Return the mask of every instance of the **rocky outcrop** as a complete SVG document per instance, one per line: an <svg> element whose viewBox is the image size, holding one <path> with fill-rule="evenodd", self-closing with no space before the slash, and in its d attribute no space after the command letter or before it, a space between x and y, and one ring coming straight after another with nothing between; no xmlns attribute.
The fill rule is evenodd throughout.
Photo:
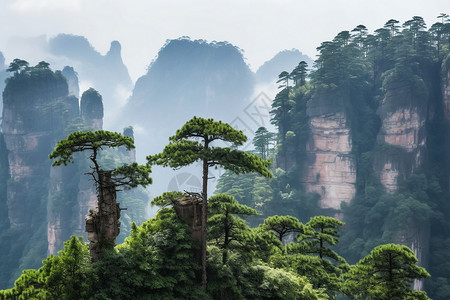
<svg viewBox="0 0 450 300"><path fill-rule="evenodd" d="M374 170L386 191L392 194L397 191L401 180L405 179L423 165L426 155L426 125L429 115L427 94L422 80L416 77L414 81L408 78L397 77L385 85L386 92L377 112L381 121L381 128L377 138L378 148L374 157ZM406 245L412 249L418 259L419 265L426 267L428 258L430 235L430 224L414 222L411 218L404 230L400 230L394 238L394 242ZM416 280L413 289L422 290L424 281Z"/></svg>
<svg viewBox="0 0 450 300"><path fill-rule="evenodd" d="M304 172L301 179L307 191L321 194L320 207L325 208L330 208L340 212L341 202L349 203L355 195L356 189L356 168L355 159L352 153L352 140L350 130L350 126L346 115L343 101L339 99L334 99L329 95L318 95L309 102L307 112L310 119L311 137L307 145L307 152Z"/></svg>
<svg viewBox="0 0 450 300"><path fill-rule="evenodd" d="M68 64L74 67L83 82L89 82L90 86L95 87L103 97L105 105L105 114L109 116L104 121L109 121L108 128L118 128L126 126L130 124L129 122L121 123L124 117L123 112L123 107L134 86L127 68L123 62L121 55L121 44L117 41L112 41L110 48L106 55L103 55L95 49L85 37L67 34L59 34L49 40L48 44L45 50L50 52L50 59L57 59L57 62L63 61Z"/></svg>
<svg viewBox="0 0 450 300"><path fill-rule="evenodd" d="M60 166L50 168L49 189L48 193L47 214L47 229L48 255L52 254L56 255L59 250L63 249L63 243L73 232L73 206L77 206L73 195L77 194L76 183L80 177L80 173L77 165L71 165L66 167ZM63 129L80 116L78 98L78 79L72 67L65 67L62 73L66 80L68 87L68 95L65 99L65 108L62 117L64 121L65 125L55 132L54 142L64 138L67 133Z"/></svg>
<svg viewBox="0 0 450 300"><path fill-rule="evenodd" d="M52 55L69 60L71 65L73 65L79 73L80 77L93 83L105 97L111 100L117 86L121 85L127 88L132 88L132 83L127 68L123 63L121 56L121 47L118 41L111 42L111 46L109 52L104 56L99 53L90 43L85 37L67 34L60 34L48 41L48 49Z"/></svg>
<svg viewBox="0 0 450 300"><path fill-rule="evenodd" d="M393 83L389 84L383 100L378 110L382 125L378 137L378 143L381 145L375 157L374 166L375 171L387 192L392 193L396 191L398 187L398 180L409 175L421 165L425 157L426 145L426 130L425 126L427 117L427 100L415 94L414 91L415 87L410 83L406 81L398 81Z"/></svg>
<svg viewBox="0 0 450 300"><path fill-rule="evenodd" d="M61 111L65 107L68 90L66 81L63 77L57 75L50 79L45 77L36 80L26 76L16 76L11 79L3 94L4 104L2 128L8 153L8 157L11 180L8 184L8 204L10 225L14 228L31 229L31 222L34 211L33 207L41 200L29 196L34 194L43 187L43 178L49 178L50 162L48 155L53 149L55 137L60 135L56 132L65 126Z"/></svg>
<svg viewBox="0 0 450 300"><path fill-rule="evenodd" d="M98 261L103 250L114 247L116 245L115 241L120 232L120 206L116 201L116 187L112 181L110 172L103 172L98 176L102 176L102 184L101 193L98 198L98 203L96 209L91 209L89 215L86 216L86 231L88 236L91 259L93 262Z"/></svg>
<svg viewBox="0 0 450 300"><path fill-rule="evenodd" d="M180 219L186 224L188 225L191 233L191 236L198 241L201 242L201 224L202 202L201 195L197 193L191 193L185 192L182 200L172 204L179 219Z"/></svg>
<svg viewBox="0 0 450 300"><path fill-rule="evenodd" d="M69 190L62 186L61 182L67 179L61 170L51 170L51 162L48 158L58 140L64 136L64 130L71 121L71 117L78 114L78 107L68 95L68 88L66 80L60 72L54 72L46 68L32 68L26 71L16 73L8 82L3 93L4 107L3 112L2 131L4 139L6 163L2 165L2 169L7 164L9 180L3 181L2 185L6 185L6 200L8 228L15 231L14 241L9 244L10 249L3 249L1 256L12 265L20 269L38 267L42 260L49 252L54 253L61 248L61 240L62 228L67 228L71 221L66 212L71 210L66 208L70 205L70 198L66 197ZM15 271L10 268L2 268L7 275L2 279L1 286L5 285L7 280L11 280L11 274Z"/></svg>
<svg viewBox="0 0 450 300"><path fill-rule="evenodd" d="M103 115L104 117L102 97L95 89L91 88L86 91L83 94L80 102L81 116L85 124L92 130L98 130L102 129L103 125Z"/></svg>
<svg viewBox="0 0 450 300"><path fill-rule="evenodd" d="M404 231L400 235L396 237L396 243L402 244L407 246L413 251L415 255L418 260L418 265L427 268L427 261L429 260L430 244L430 224L422 224L422 226L409 222L408 226L405 227L409 229ZM414 279L413 286L414 290L423 290L424 280Z"/></svg>
<svg viewBox="0 0 450 300"><path fill-rule="evenodd" d="M79 87L79 82L78 77L73 67L67 66L62 70L62 73L66 79L68 86L69 92L69 96L73 96L77 98L77 100L80 96L78 95L80 94Z"/></svg>
<svg viewBox="0 0 450 300"><path fill-rule="evenodd" d="M84 218L89 212L91 210L97 208L97 193L91 176L85 174L85 176L81 176L78 185L78 192L77 196L78 208L77 218L75 231L80 235L84 235L85 229L85 222ZM80 100L81 116L85 125L89 127L92 130L101 130L103 126L103 107L102 96L94 89L91 88L84 92ZM84 161L88 161L88 155L81 153L82 157L85 158ZM83 173L89 172L87 165L86 164Z"/></svg>

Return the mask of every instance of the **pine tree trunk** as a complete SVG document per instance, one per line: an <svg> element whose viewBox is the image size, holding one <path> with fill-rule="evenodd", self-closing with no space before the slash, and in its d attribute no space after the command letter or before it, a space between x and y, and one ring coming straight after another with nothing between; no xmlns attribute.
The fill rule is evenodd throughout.
<svg viewBox="0 0 450 300"><path fill-rule="evenodd" d="M202 202L202 226L201 230L202 238L201 250L202 270L202 287L206 292L207 283L206 264L206 260L207 252L206 254L207 230L207 194L208 172L208 163L205 158L203 161L203 179Z"/></svg>

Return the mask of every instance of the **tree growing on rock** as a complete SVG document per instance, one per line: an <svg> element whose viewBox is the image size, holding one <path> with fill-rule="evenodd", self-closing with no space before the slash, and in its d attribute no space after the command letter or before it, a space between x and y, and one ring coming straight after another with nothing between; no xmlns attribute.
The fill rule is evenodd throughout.
<svg viewBox="0 0 450 300"><path fill-rule="evenodd" d="M207 211L208 203L207 196L208 174L209 167L217 166L221 166L236 173L240 173L257 172L264 176L271 177L273 176L268 169L270 162L263 160L261 157L228 147L215 147L214 142L221 141L230 143L234 146L241 146L247 139L243 132L235 129L231 125L213 120L194 117L183 125L183 127L177 131L175 135L169 138L170 142L159 154L147 157L148 163L178 168L189 165L197 161L202 163L203 182L202 185L202 225L201 240L202 280L202 287L206 290L207 277L206 272L206 252L207 230Z"/></svg>
<svg viewBox="0 0 450 300"><path fill-rule="evenodd" d="M138 165L136 162L128 165L122 165L115 168L106 170L102 168L99 162L99 155L101 150L105 148L117 148L122 146L129 150L135 148L133 139L114 132L99 130L94 132L90 131L84 132L75 132L69 135L66 139L59 141L53 152L49 156L50 159L55 159L52 166L66 165L73 161L73 153L88 151L90 154L89 158L91 162L89 173L92 177L97 189L98 211L91 210L89 215L86 219L86 229L90 242L90 247L91 257L93 261L98 261L103 250L114 246L116 238L120 231L120 207L116 200L116 191L123 189L133 188L139 185L145 186L152 183L152 179L149 176L151 169L149 165Z"/></svg>
<svg viewBox="0 0 450 300"><path fill-rule="evenodd" d="M12 61L9 66L6 70L8 72L12 72L15 74L17 74L22 71L27 69L29 65L29 64L27 61L20 59L17 58Z"/></svg>

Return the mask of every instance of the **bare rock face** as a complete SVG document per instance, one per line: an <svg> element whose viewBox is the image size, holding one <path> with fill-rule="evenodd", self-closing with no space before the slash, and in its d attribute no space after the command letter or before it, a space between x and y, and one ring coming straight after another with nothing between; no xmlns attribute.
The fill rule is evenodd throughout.
<svg viewBox="0 0 450 300"><path fill-rule="evenodd" d="M74 183L78 181L79 173L76 165L65 166L51 167L50 172L48 197L47 212L47 227L48 255L56 255L59 250L63 249L63 242L73 233L72 229L73 225L73 217L71 213L75 204L72 200L74 195L77 191ZM62 117L66 124L79 117L78 86L78 78L72 67L65 67L62 73L66 80L68 87L68 95L65 99L65 111ZM60 131L54 140L57 141L66 137L61 127Z"/></svg>
<svg viewBox="0 0 450 300"><path fill-rule="evenodd" d="M85 216L90 212L88 211L96 207L97 207L97 196L91 177L86 175L87 176L81 176L78 186L78 192L77 196L78 210L76 217L75 234L79 236L84 235L85 231Z"/></svg>
<svg viewBox="0 0 450 300"><path fill-rule="evenodd" d="M381 120L381 128L377 138L380 148L374 156L374 170L388 193L396 193L401 179L405 179L421 166L425 159L426 151L426 125L428 113L428 101L426 93L421 92L419 88L425 89L425 86L419 87L422 82L418 79L414 84L409 80L398 79L386 85L386 93L377 112ZM418 259L419 265L426 267L429 249L430 231L430 224L426 223L422 224L409 220L405 230L400 230L394 238L395 242L406 245L412 249ZM417 279L414 283L414 290L421 290L424 282Z"/></svg>
<svg viewBox="0 0 450 300"><path fill-rule="evenodd" d="M450 122L450 71L448 71L446 72L447 76L445 78L444 76L443 93L444 112L445 114L446 120Z"/></svg>
<svg viewBox="0 0 450 300"><path fill-rule="evenodd" d="M443 92L443 98L444 114L447 126L449 126L450 128L450 71L448 71L444 73L446 73L446 77L443 78L443 89L442 94ZM446 147L448 154L450 151L450 144L448 141ZM450 168L449 162L447 162L448 167Z"/></svg>
<svg viewBox="0 0 450 300"><path fill-rule="evenodd" d="M185 193L183 200L176 203L174 203L174 208L177 215L183 222L189 226L192 237L200 242L201 242L201 227L202 219L201 221L202 208L201 204L202 202L200 194L192 193Z"/></svg>
<svg viewBox="0 0 450 300"><path fill-rule="evenodd" d="M381 150L375 155L374 164L374 169L387 192L393 193L397 190L399 178L404 178L410 174L422 164L426 149L426 131L425 127L427 115L427 101L414 94L414 88L410 83L400 81L389 85L384 98L379 108L378 113L382 123L378 139L378 143L382 145Z"/></svg>
<svg viewBox="0 0 450 300"><path fill-rule="evenodd" d="M308 192L315 192L321 195L320 207L324 208L331 208L339 211L342 202L350 202L354 196L356 191L356 165L354 156L351 154L352 148L352 142L349 124L345 112L343 101L327 96L321 95L312 99L308 105L307 112L310 119L311 137L307 146L307 158L304 173L301 179L305 187Z"/></svg>
<svg viewBox="0 0 450 300"><path fill-rule="evenodd" d="M430 226L416 226L418 225L411 222L409 222L408 230L404 231L401 235L396 238L396 242L407 246L413 251L415 255L418 260L418 265L426 268L430 250ZM423 290L424 280L415 279L413 282L413 288L418 291Z"/></svg>
<svg viewBox="0 0 450 300"><path fill-rule="evenodd" d="M18 76L11 79L3 94L4 102L2 129L8 153L8 158L11 180L7 187L9 216L11 227L16 228L30 229L35 206L40 199L30 199L29 195L36 194L37 190L44 187L43 182L44 178L49 178L50 167L51 161L47 158L54 146L54 139L58 134L57 130L64 128L64 122L61 111L65 107L68 90L66 81L62 76L54 75L49 78L44 76L32 79L26 76ZM49 74L54 72L48 70Z"/></svg>
<svg viewBox="0 0 450 300"><path fill-rule="evenodd" d="M173 206L178 217L182 221L189 226L189 230L191 234L191 236L201 244L202 240L202 233L201 229L202 219L202 198L200 194L196 193L191 193L185 192L183 200L176 202ZM202 253L201 248L199 248L194 250L194 256L199 265L201 265Z"/></svg>
<svg viewBox="0 0 450 300"><path fill-rule="evenodd" d="M67 238L67 231L71 222L70 197L67 197L70 189L63 182L68 183L74 176L69 169L63 171L58 169L52 170L51 161L48 156L52 151L57 141L65 136L64 130L78 113L78 104L74 105L73 99L68 96L68 88L66 80L60 71L54 72L47 68L31 68L25 71L16 73L9 79L3 92L4 108L2 114L3 118L1 127L4 141L4 149L2 154L6 161L1 163L2 170L7 170L7 178L2 177L6 206L1 205L7 212L1 215L7 218L7 229L14 230L14 240L7 242L8 246L1 249L0 256L9 262L10 267L2 269L5 275L0 278L0 286L5 286L17 270L13 269L38 268L43 258L49 254L55 253L62 248L62 240Z"/></svg>
<svg viewBox="0 0 450 300"><path fill-rule="evenodd" d="M61 219L64 218L60 215L63 213L59 210L54 210L52 205L47 205L47 230L48 252L49 255L56 255L58 250L62 249L63 241L62 236L62 232ZM50 168L50 176L49 199L58 197L59 193L62 189L63 181L63 167L58 167Z"/></svg>
<svg viewBox="0 0 450 300"><path fill-rule="evenodd" d="M78 77L73 67L67 66L62 70L62 73L66 79L67 81L69 92L69 96L73 96L77 98L77 99L80 97L79 94L80 93L79 88L79 82Z"/></svg>
<svg viewBox="0 0 450 300"><path fill-rule="evenodd" d="M92 261L98 261L103 250L115 246L115 241L120 232L120 212L121 210L119 205L116 201L116 188L111 179L111 173L107 172L104 172L100 175L103 179L103 191L102 195L99 195L98 200L97 208L91 210L89 215L86 216L86 231L88 236L90 252Z"/></svg>

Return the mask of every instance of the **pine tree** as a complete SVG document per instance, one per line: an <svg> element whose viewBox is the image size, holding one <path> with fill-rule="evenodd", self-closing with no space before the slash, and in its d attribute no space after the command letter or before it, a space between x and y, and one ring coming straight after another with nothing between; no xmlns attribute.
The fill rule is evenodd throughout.
<svg viewBox="0 0 450 300"><path fill-rule="evenodd" d="M146 157L149 163L177 168L189 165L197 161L201 161L203 174L202 193L202 243L201 247L202 255L202 287L206 290L207 279L206 268L207 215L208 202L207 197L208 174L209 167L216 166L221 166L236 173L243 173L256 172L268 177L272 177L271 172L267 169L269 162L265 161L260 157L249 153L226 147L214 147L214 142L220 141L229 142L235 147L243 144L247 139L243 132L235 129L228 124L214 121L213 119L206 119L194 117L194 118L185 123L181 129L177 130L176 134L168 139L172 141L164 148L162 153Z"/></svg>
<svg viewBox="0 0 450 300"><path fill-rule="evenodd" d="M412 251L407 247L403 245L391 244L387 244L376 247L370 253L355 265L351 267L349 272L345 276L344 290L347 295L356 299L363 299L372 298L389 300L412 299L429 299L423 291L413 291L411 288L412 280L426 278L430 276L425 269L416 265L417 259Z"/></svg>
<svg viewBox="0 0 450 300"><path fill-rule="evenodd" d="M114 132L99 130L100 131L75 132L70 134L66 139L59 141L53 152L48 157L55 160L52 165L55 166L66 165L73 161L73 153L86 151L90 152L89 158L92 163L90 173L96 185L98 194L98 214L92 212L86 222L86 229L91 228L95 235L91 241L91 252L92 260L96 261L100 259L99 255L104 249L111 248L115 245L115 239L119 233L119 228L120 208L116 201L116 192L118 188L133 188L139 185L145 186L152 183L152 179L149 176L151 169L149 165L139 165L135 162L128 165L122 165L112 169L106 170L101 167L99 161L100 151L105 148L115 148L124 147L128 150L134 148L134 143L133 139Z"/></svg>
<svg viewBox="0 0 450 300"><path fill-rule="evenodd" d="M234 246L238 247L243 245L247 239L245 235L249 235L250 229L245 223L245 221L235 215L248 216L257 214L257 211L245 205L239 204L233 196L223 194L219 194L209 198L209 213L210 215L208 220L209 234L209 239L222 249L223 252L222 257L223 264L226 264L230 247Z"/></svg>

